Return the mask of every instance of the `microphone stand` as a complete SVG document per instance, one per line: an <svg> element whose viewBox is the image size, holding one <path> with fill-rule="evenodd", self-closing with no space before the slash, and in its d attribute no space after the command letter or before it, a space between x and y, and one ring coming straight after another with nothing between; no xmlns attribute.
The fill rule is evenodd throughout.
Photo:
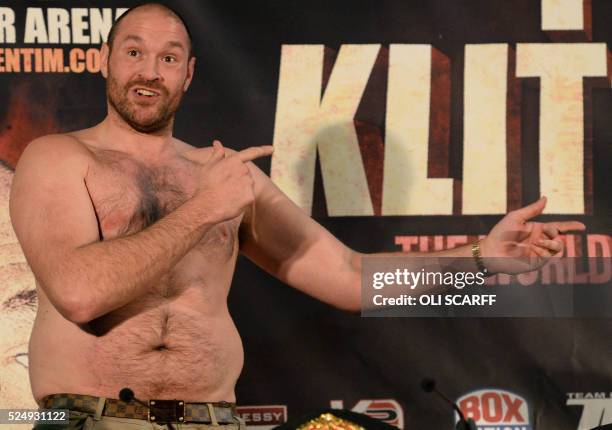
<svg viewBox="0 0 612 430"><path fill-rule="evenodd" d="M474 421L470 418L466 419L463 413L456 403L450 400L449 398L436 388L436 381L431 378L424 378L421 383L421 387L425 392L429 393L434 392L455 410L460 418L456 425L455 430L476 430L476 425Z"/></svg>

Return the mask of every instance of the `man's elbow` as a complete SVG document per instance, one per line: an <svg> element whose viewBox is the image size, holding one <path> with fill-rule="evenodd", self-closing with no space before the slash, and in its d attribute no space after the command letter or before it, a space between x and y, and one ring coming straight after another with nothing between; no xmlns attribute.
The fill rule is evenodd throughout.
<svg viewBox="0 0 612 430"><path fill-rule="evenodd" d="M98 317L97 313L91 308L86 305L82 306L76 306L71 308L69 313L66 314L66 319L75 324L80 325L87 324Z"/></svg>
<svg viewBox="0 0 612 430"><path fill-rule="evenodd" d="M68 288L68 286L80 285L77 283L68 282L64 279L61 285L57 285L52 282L47 283L45 289L52 304L62 317L69 321L78 325L85 324L96 318L96 313L95 304L90 294L73 287Z"/></svg>
<svg viewBox="0 0 612 430"><path fill-rule="evenodd" d="M56 308L61 315L67 320L78 325L86 324L96 318L96 313L93 305L90 300L75 296L64 297L61 301L56 304Z"/></svg>

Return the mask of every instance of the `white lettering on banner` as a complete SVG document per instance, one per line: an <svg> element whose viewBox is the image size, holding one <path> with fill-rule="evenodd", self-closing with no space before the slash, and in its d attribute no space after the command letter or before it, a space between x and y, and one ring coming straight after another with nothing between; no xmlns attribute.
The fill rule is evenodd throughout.
<svg viewBox="0 0 612 430"><path fill-rule="evenodd" d="M328 215L373 215L373 210L353 120L374 63L380 45L342 45L321 103L322 76L324 45L282 45L271 177L278 186L309 214L312 206L316 150L319 150ZM540 193L549 197L546 213L585 214L583 77L605 77L607 73L607 51L605 43L548 44L518 44L516 73L517 77L539 77L541 81L540 120ZM427 149L431 47L426 45L395 45L390 46L382 209L382 215L415 215L452 214L452 178L427 178L428 153ZM506 141L507 108L505 101L508 70L508 45L466 46L465 120L463 210L467 214L502 214L506 212L507 187L517 184L507 184ZM488 106L484 115L479 106Z"/></svg>
<svg viewBox="0 0 612 430"><path fill-rule="evenodd" d="M579 44L517 44L517 77L540 77L540 123L539 127L540 143L540 192L548 197L548 203L544 213L567 214L583 214L585 209L584 189L584 108L583 77L607 77L607 49L605 43Z"/></svg>
<svg viewBox="0 0 612 430"><path fill-rule="evenodd" d="M582 413L578 425L577 430L589 430L605 424L612 424L612 398L599 398L592 395L582 395L582 393L568 393L568 399L566 404L569 406L582 406ZM598 394L602 393L594 393Z"/></svg>
<svg viewBox="0 0 612 430"><path fill-rule="evenodd" d="M274 413L270 412L264 413L255 413L246 413L242 414L242 418L248 421L255 423L262 422L269 422L282 419L282 413Z"/></svg>
<svg viewBox="0 0 612 430"><path fill-rule="evenodd" d="M87 15L89 11L85 8L72 8L72 22L71 26L72 32L72 43L79 44L85 43L89 43L89 37L85 35L85 31L89 28L89 23L84 19Z"/></svg>
<svg viewBox="0 0 612 430"><path fill-rule="evenodd" d="M507 44L484 44L480 45L465 45L464 99L464 145L462 191L462 214L495 214L507 212L507 186L506 111L508 63L508 53L509 49Z"/></svg>
<svg viewBox="0 0 612 430"><path fill-rule="evenodd" d="M14 11L10 8L6 7L0 7L0 43L16 43L15 19L15 15Z"/></svg>
<svg viewBox="0 0 612 430"><path fill-rule="evenodd" d="M43 12L41 8L28 8L27 10L24 33L24 43L38 43L45 44L49 42Z"/></svg>
<svg viewBox="0 0 612 430"><path fill-rule="evenodd" d="M580 30L584 29L584 4L585 0L542 0L541 7L542 14L541 30Z"/></svg>
<svg viewBox="0 0 612 430"><path fill-rule="evenodd" d="M452 215L453 178L427 178L428 158L432 61L432 45L414 45L392 44L389 49L389 61L386 115L386 130L382 204L381 215Z"/></svg>
<svg viewBox="0 0 612 430"><path fill-rule="evenodd" d="M258 430L269 430L286 422L287 420L287 409L286 405L249 405L245 406L237 406L237 413L245 422L248 428L255 428Z"/></svg>
<svg viewBox="0 0 612 430"><path fill-rule="evenodd" d="M26 9L26 13L23 42L28 43L35 43L44 44L48 43L61 44L98 44L105 41L113 23L113 8L71 8L67 9L61 8L41 8L31 7ZM114 15L115 20L125 12L128 8L115 8ZM0 20L2 15L0 10Z"/></svg>
<svg viewBox="0 0 612 430"><path fill-rule="evenodd" d="M65 44L70 43L70 29L69 25L70 19L70 14L66 9L58 8L47 8L48 38L49 43L61 43Z"/></svg>
<svg viewBox="0 0 612 430"><path fill-rule="evenodd" d="M342 45L324 94L321 98L324 45L282 45L280 73L274 136L275 153L280 154L272 159L271 176L275 183L301 207L310 213L314 188L315 159L318 150L329 215L333 216L354 215L373 215L373 209L353 120L381 45Z"/></svg>

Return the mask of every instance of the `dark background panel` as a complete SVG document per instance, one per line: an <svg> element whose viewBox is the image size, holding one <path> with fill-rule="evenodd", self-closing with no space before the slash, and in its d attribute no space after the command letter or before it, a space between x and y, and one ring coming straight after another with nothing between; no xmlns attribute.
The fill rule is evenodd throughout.
<svg viewBox="0 0 612 430"><path fill-rule="evenodd" d="M287 404L290 418L328 405L331 399L342 399L349 408L360 399L394 398L403 404L407 429L451 429L453 415L442 403L421 391L418 384L424 376L434 376L452 399L477 388L498 387L518 393L528 400L536 430L576 430L581 410L565 406L567 391L612 391L612 321L604 319L450 319L366 318L341 312L307 297L270 277L244 258L240 258L229 302L232 313L245 343L245 366L236 391L241 404ZM343 43L429 43L449 57L451 73L450 151L452 176L460 180L463 127L463 51L466 43L552 42L550 36L540 30L540 0L330 1L275 1L241 2L187 0L170 2L188 19L195 42L197 61L195 79L176 120L176 136L198 146L209 145L215 137L235 149L272 142L281 44L322 44L337 51ZM10 108L18 97L29 100L32 127L50 115L61 132L90 126L105 117L104 82L98 74L0 74L0 118L0 133L6 133L18 118L9 119ZM327 217L320 176L315 194L315 218L350 247L362 252L400 251L394 240L395 235L483 234L500 218L495 216L415 217ZM609 172L612 165L612 99L609 87L593 89L593 155L594 215L574 217L585 222L592 233L609 234L611 225ZM537 128L539 85L536 79L522 84L523 154L523 196L525 203L537 197ZM26 7L130 7L135 1L49 1L7 1L2 4L16 9L19 42ZM606 0L592 0L593 40L611 45L612 3ZM260 160L258 165L269 173L269 160Z"/></svg>

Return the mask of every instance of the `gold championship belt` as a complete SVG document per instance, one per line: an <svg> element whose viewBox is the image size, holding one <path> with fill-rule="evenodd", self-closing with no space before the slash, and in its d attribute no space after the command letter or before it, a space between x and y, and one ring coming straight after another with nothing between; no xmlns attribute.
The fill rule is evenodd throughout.
<svg viewBox="0 0 612 430"><path fill-rule="evenodd" d="M325 413L316 418L311 420L296 429L299 430L367 430L357 424L335 416L331 413Z"/></svg>
<svg viewBox="0 0 612 430"><path fill-rule="evenodd" d="M330 408L313 411L305 415L291 420L275 428L274 430L397 430L397 428L384 422L362 414L351 411L339 409L328 409Z"/></svg>

